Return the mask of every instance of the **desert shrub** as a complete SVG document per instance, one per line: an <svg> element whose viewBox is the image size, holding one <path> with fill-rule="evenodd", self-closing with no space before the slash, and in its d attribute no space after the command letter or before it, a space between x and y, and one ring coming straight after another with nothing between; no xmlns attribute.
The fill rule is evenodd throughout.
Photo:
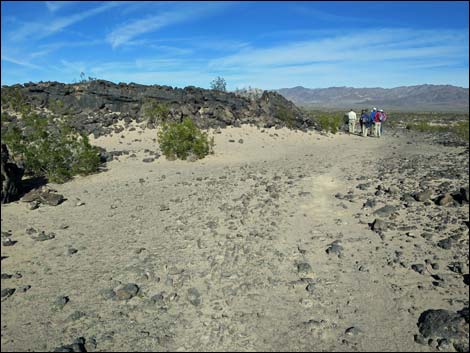
<svg viewBox="0 0 470 353"><path fill-rule="evenodd" d="M323 114L325 115L319 115L316 119L322 130L332 132L330 133L336 134L338 131L341 124L341 117L336 115L327 115Z"/></svg>
<svg viewBox="0 0 470 353"><path fill-rule="evenodd" d="M196 126L192 120L188 118L186 118L180 123L164 123L161 130L158 133L158 137L161 151L167 158L172 159L176 158L185 160L191 155L201 159L210 153L213 153L214 142L213 137L209 139L208 134L202 131Z"/></svg>
<svg viewBox="0 0 470 353"><path fill-rule="evenodd" d="M31 106L27 103L25 98L21 92L19 88L15 87L15 88L8 90L2 90L1 99L2 110L7 110L7 109L23 114L29 114L31 111Z"/></svg>
<svg viewBox="0 0 470 353"><path fill-rule="evenodd" d="M294 116L293 112L286 107L282 106L278 107L275 114L275 118L279 119L279 120L283 121L288 128L292 128L294 124Z"/></svg>
<svg viewBox="0 0 470 353"><path fill-rule="evenodd" d="M90 144L87 137L76 132L70 125L65 117L59 118L52 116L48 118L42 117L33 112L23 116L22 121L23 129L15 125L2 130L2 141L8 145L13 156L21 159L24 163L26 173L36 176L45 176L49 181L60 183L67 181L74 175L78 174L85 175L95 172L99 168L100 160L98 149Z"/></svg>
<svg viewBox="0 0 470 353"><path fill-rule="evenodd" d="M147 122L147 127L153 127L160 123L163 123L167 121L170 113L168 106L164 103L158 103L154 100L147 100L142 106L143 115Z"/></svg>
<svg viewBox="0 0 470 353"><path fill-rule="evenodd" d="M461 138L467 141L469 140L469 121L461 121L457 123L453 128L454 133L458 135Z"/></svg>
<svg viewBox="0 0 470 353"><path fill-rule="evenodd" d="M433 133L436 132L444 132L449 131L449 126L431 125L429 122L425 121L419 121L416 123L412 123L407 125L406 128L412 130L416 130L416 131Z"/></svg>
<svg viewBox="0 0 470 353"><path fill-rule="evenodd" d="M406 129L420 131L418 132L432 133L449 132L453 133L462 139L469 141L469 121L460 121L453 125L447 124L449 125L432 125L426 121L419 121L416 123L410 123L406 125Z"/></svg>
<svg viewBox="0 0 470 353"><path fill-rule="evenodd" d="M63 112L64 108L64 102L58 99L56 100L50 100L48 103L48 107L53 113L58 114Z"/></svg>

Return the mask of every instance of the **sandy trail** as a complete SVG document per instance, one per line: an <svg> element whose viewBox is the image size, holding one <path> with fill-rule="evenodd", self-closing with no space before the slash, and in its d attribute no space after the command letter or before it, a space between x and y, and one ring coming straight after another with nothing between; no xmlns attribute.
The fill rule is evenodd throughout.
<svg viewBox="0 0 470 353"><path fill-rule="evenodd" d="M382 183L374 172L380 161L396 155L406 158L418 153L436 157L441 149L433 145L407 149L406 138L388 135L380 139L343 135L329 136L278 129L260 129L245 126L225 129L215 136L215 154L197 162L167 161L162 157L151 163L142 163L146 149L156 151L155 130L135 131L101 138L93 142L110 150L131 150L130 154L109 163L105 172L53 186L68 199L62 205L29 211L22 202L2 206L2 231L11 230L18 243L12 247L2 247L2 273L21 272L22 278L2 280L2 287L32 286L26 293L17 292L2 303L2 350L50 350L81 336L86 338L88 351L164 351L181 350L214 351L262 350L317 351L331 350L430 351L431 347L416 344L413 339L419 313L431 307L459 310L469 292L458 277L450 279L450 288L436 290L417 273L390 263L396 251L402 248L411 262L423 254L432 254L434 248L420 239L406 239L398 231L382 239L368 227L374 216L361 208L369 192ZM120 284L135 283L141 288L139 294L128 301L108 300L103 295L104 290L117 288ZM28 227L56 233L56 239L36 243L24 232ZM337 239L342 247L339 255L325 251ZM67 296L70 300L62 309L54 303L58 296ZM191 303L189 292L194 287L199 294L199 303ZM364 191L355 188L360 182L371 182L371 189ZM298 264L308 263L311 269L299 273ZM353 198L340 200L335 195L349 193ZM444 262L453 255L439 254ZM407 221L401 210L398 221ZM68 253L69 248L79 250L73 254ZM151 299L161 293L161 300ZM450 294L456 301L448 302ZM423 289L416 289L424 281Z"/></svg>

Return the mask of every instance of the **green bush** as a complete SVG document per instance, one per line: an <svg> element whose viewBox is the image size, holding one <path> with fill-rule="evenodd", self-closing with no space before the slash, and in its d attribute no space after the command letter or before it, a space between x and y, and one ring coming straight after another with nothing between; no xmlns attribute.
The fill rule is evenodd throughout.
<svg viewBox="0 0 470 353"><path fill-rule="evenodd" d="M158 137L161 151L167 158L172 159L178 158L184 160L192 155L200 159L213 152L214 141L213 136L210 140L207 133L200 131L191 119L186 118L180 123L164 123L161 130L158 133Z"/></svg>
<svg viewBox="0 0 470 353"><path fill-rule="evenodd" d="M36 176L45 176L51 182L63 183L76 174L86 175L94 172L98 169L100 162L99 152L97 148L91 145L87 137L79 134L71 128L66 117L60 118L51 116L47 118L38 116L35 112L23 116L21 120L24 126L21 130L18 126L9 126L2 130L2 141L8 145L13 156L20 158L24 163L26 173Z"/></svg>
<svg viewBox="0 0 470 353"><path fill-rule="evenodd" d="M275 116L275 118L279 119L279 120L283 121L288 128L292 128L294 124L294 115L292 111L287 108L283 106L282 106L277 109Z"/></svg>
<svg viewBox="0 0 470 353"><path fill-rule="evenodd" d="M406 129L419 131L420 132L434 133L441 132L451 132L463 139L469 141L469 121L460 121L453 125L432 125L426 121L419 121L416 123L411 123L406 125Z"/></svg>
<svg viewBox="0 0 470 353"><path fill-rule="evenodd" d="M332 132L330 133L336 134L338 131L341 124L341 117L340 117L336 115L321 115L317 117L316 116L316 120L319 124L322 130Z"/></svg>
<svg viewBox="0 0 470 353"><path fill-rule="evenodd" d="M453 131L461 138L467 141L469 141L469 121L460 121L453 127Z"/></svg>
<svg viewBox="0 0 470 353"><path fill-rule="evenodd" d="M31 111L31 106L27 103L25 98L19 88L15 87L16 88L2 90L1 99L2 110L9 109L22 114L29 114Z"/></svg>

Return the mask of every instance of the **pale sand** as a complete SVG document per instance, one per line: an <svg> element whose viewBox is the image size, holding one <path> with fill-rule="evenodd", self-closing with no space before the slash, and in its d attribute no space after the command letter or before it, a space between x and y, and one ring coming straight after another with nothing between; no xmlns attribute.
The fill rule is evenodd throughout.
<svg viewBox="0 0 470 353"><path fill-rule="evenodd" d="M448 277L446 289L433 287L430 278L403 267L387 264L400 248L408 265L437 255L443 273L448 262L468 251L468 239L459 249L443 250L419 237L407 237L400 231L387 231L385 241L367 227L376 217L360 208L367 198L355 186L361 182L355 178L365 175L375 184L381 184L373 175L375 164L395 153L408 157L419 153L435 159L444 147L425 145L409 147L404 137L365 138L344 134L324 136L316 132L305 133L281 129L267 129L262 134L256 127L244 126L240 128L228 128L215 135L215 154L197 162L167 161L163 156L151 163L143 163L144 149L157 150L156 130L128 131L91 141L110 150L131 150L137 157L122 156L107 164L107 171L86 177L78 177L68 183L50 186L66 197L67 201L57 207L43 206L31 212L22 201L2 206L2 232L11 229L16 245L2 248L2 273L20 272L23 278L2 280L2 289L32 285L26 293L16 293L2 302L2 351L52 350L79 337L96 338L97 346L86 348L102 351L166 351L181 350L222 351L302 350L433 351L430 347L414 343L419 313L432 308L459 310L468 296L468 288L457 275ZM116 288L121 283L136 283L141 290L139 295L127 301L105 300L100 293L103 289ZM56 239L36 243L24 230L29 227L56 233ZM341 258L325 252L329 244L340 239L344 249ZM187 290L193 287L200 291L202 303L196 307L187 300ZM297 272L296 263L309 262L313 273L304 275ZM312 277L316 287L310 294L306 289L307 283L296 283L302 277ZM351 202L334 198L335 193L346 194L351 189L357 197ZM59 310L53 303L58 296L68 296L71 301ZM150 297L164 291L164 304L151 303ZM345 335L345 330L353 325L362 331L356 336ZM402 208L397 222L406 224L406 212ZM69 318L77 310L86 315L76 321ZM69 247L79 249L75 255L66 255ZM170 210L160 211L160 205L167 205ZM86 204L77 207L78 199ZM385 204L379 200L377 208Z"/></svg>

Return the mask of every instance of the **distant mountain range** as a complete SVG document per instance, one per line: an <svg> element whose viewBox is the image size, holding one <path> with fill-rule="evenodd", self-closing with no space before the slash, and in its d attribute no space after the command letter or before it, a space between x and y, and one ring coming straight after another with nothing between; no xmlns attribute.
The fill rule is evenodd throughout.
<svg viewBox="0 0 470 353"><path fill-rule="evenodd" d="M450 85L426 85L409 86L405 86L387 89L381 88L367 88L335 87L315 89L311 89L300 86L289 88L283 88L276 91L297 105L311 108L336 109L347 109L352 108L356 109L377 107L389 110L414 111L444 111L469 112L469 89Z"/></svg>

